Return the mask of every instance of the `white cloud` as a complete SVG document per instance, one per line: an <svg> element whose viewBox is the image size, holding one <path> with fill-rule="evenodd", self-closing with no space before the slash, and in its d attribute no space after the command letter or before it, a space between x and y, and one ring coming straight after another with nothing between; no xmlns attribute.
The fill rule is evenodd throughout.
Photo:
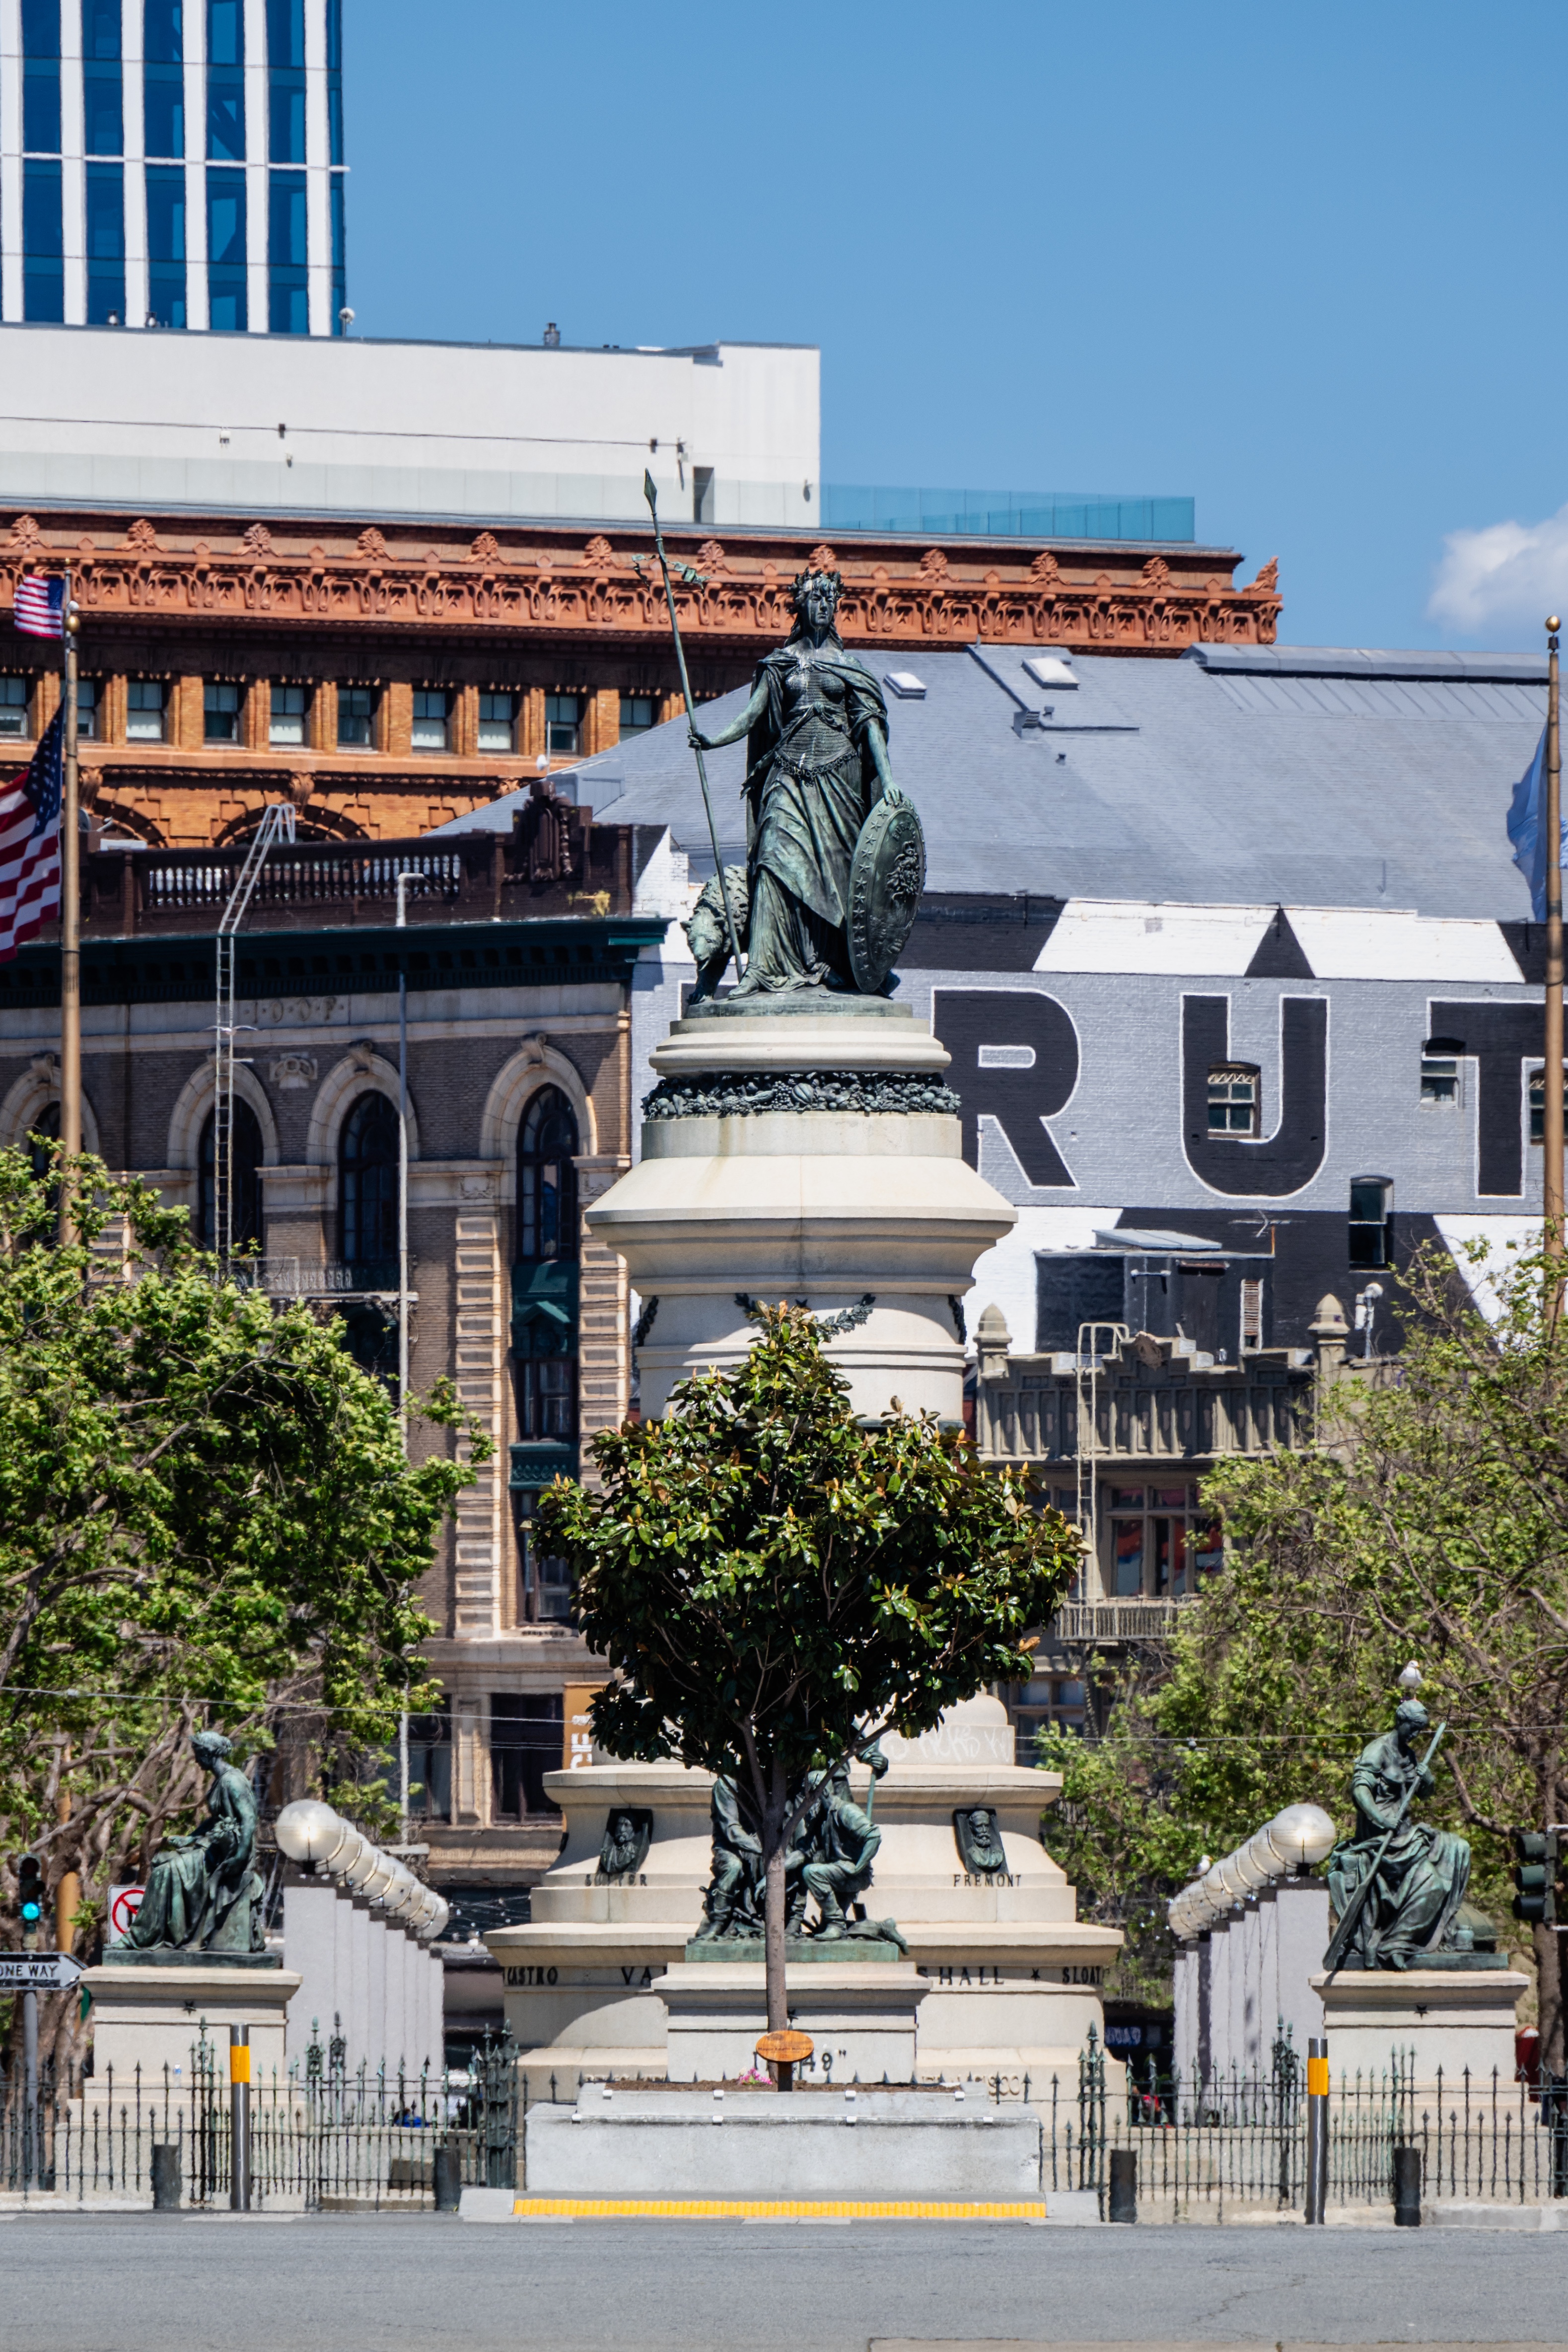
<svg viewBox="0 0 1568 2352"><path fill-rule="evenodd" d="M1554 516L1532 527L1508 520L1474 530L1459 530L1448 535L1427 609L1431 617L1468 636L1489 634L1503 625L1528 628L1531 642L1549 612L1568 605L1568 505Z"/></svg>

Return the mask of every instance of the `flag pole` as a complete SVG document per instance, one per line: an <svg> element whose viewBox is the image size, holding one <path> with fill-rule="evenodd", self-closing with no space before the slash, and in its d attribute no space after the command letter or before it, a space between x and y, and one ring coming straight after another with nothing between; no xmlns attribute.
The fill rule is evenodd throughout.
<svg viewBox="0 0 1568 2352"><path fill-rule="evenodd" d="M68 1162L81 1151L81 1088L78 710L79 621L71 592L71 572L67 566L62 617L63 667L65 702L62 805L60 813L61 1028L60 1071L61 1091L60 1140L63 1158ZM68 1174L60 1183L60 1238L70 1239L71 1185Z"/></svg>

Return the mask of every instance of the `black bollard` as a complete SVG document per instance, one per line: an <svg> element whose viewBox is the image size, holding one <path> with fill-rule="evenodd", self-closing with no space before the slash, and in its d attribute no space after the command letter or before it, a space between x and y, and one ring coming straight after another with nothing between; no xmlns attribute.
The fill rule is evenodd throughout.
<svg viewBox="0 0 1568 2352"><path fill-rule="evenodd" d="M433 2169L435 2209L437 2212L457 2212L460 2207L460 2152L456 2147L441 2146L435 2150Z"/></svg>
<svg viewBox="0 0 1568 2352"><path fill-rule="evenodd" d="M1394 2150L1394 2222L1396 2227L1417 2227L1421 2225L1422 2162L1420 2150L1415 2147L1396 2145Z"/></svg>
<svg viewBox="0 0 1568 2352"><path fill-rule="evenodd" d="M154 2212L176 2212L180 2210L181 2195L180 2149L176 2143L153 2143L151 2153L151 2169Z"/></svg>
<svg viewBox="0 0 1568 2352"><path fill-rule="evenodd" d="M1135 2223L1137 2219L1137 2157L1135 2151L1116 2149L1110 2153L1110 2185L1108 2220L1114 2223Z"/></svg>

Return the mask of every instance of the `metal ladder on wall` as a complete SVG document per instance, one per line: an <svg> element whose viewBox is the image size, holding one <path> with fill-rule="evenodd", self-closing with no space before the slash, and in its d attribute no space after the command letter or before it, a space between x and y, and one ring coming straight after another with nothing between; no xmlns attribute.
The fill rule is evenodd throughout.
<svg viewBox="0 0 1568 2352"><path fill-rule="evenodd" d="M214 1203L214 1244L221 1276L226 1276L233 1248L233 1149L235 1061L235 982L237 935L269 850L279 842L294 843L297 814L290 803L274 803L265 809L259 827L251 841L219 924L216 943L216 999L215 1058Z"/></svg>
<svg viewBox="0 0 1568 2352"><path fill-rule="evenodd" d="M1098 1529L1100 1484L1098 1467L1100 1452L1098 1415L1100 1367L1104 1355L1117 1351L1130 1338L1130 1328L1123 1323L1092 1322L1079 1325L1076 1365L1076 1516L1086 1555L1086 1584L1094 1587L1100 1582Z"/></svg>

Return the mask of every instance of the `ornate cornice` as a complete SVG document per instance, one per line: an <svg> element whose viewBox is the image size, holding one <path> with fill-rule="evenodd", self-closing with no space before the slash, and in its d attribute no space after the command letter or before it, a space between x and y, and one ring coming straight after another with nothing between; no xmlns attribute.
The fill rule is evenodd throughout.
<svg viewBox="0 0 1568 2352"><path fill-rule="evenodd" d="M23 570L71 563L83 614L119 624L463 633L653 646L669 629L649 532L529 526L475 534L213 520L205 536L176 519L100 519L17 516L0 542L0 608L9 604ZM1059 644L1083 652L1177 653L1192 643L1273 643L1280 605L1274 562L1244 589L1233 585L1234 553L1201 548L1140 549L957 541L921 549L907 540L858 536L837 549L782 534L706 536L666 533L693 575L676 590L683 626L694 646L739 650L775 643L790 627L789 583L805 561L837 568L845 580L838 623L846 641L893 649L973 641Z"/></svg>

